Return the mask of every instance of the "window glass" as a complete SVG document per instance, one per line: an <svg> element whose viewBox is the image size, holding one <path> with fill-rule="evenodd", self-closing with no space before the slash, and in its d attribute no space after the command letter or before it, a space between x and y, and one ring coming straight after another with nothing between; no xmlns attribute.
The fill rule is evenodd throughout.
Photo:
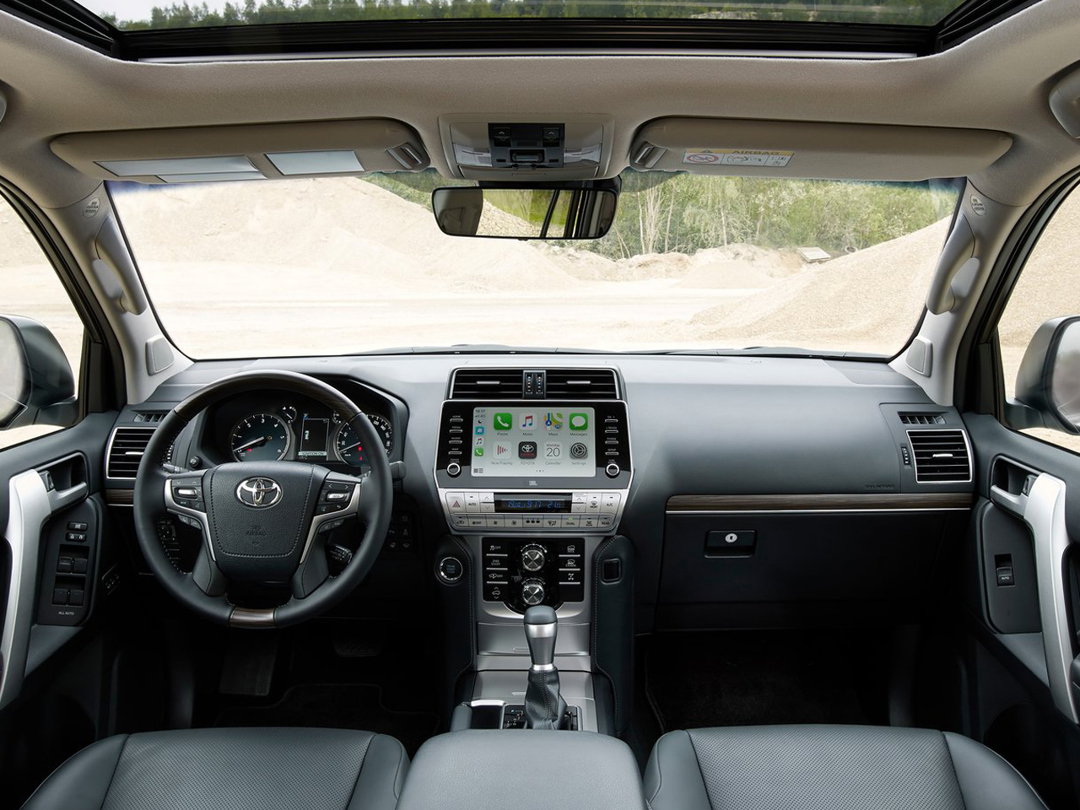
<svg viewBox="0 0 1080 810"><path fill-rule="evenodd" d="M83 324L59 278L38 242L17 213L5 200L0 200L0 270L3 280L0 296L0 314L33 319L44 325L56 338L71 367L77 390L85 329ZM27 425L0 431L0 449L61 429L57 426ZM4 357L1 361L9 370L2 378L4 392L16 390L18 381L14 363ZM9 407L0 411L11 412Z"/></svg>
<svg viewBox="0 0 1080 810"><path fill-rule="evenodd" d="M1073 190L1059 207L1043 232L1023 269L998 325L1006 398L1014 397L1017 375L1025 350L1039 326L1051 318L1080 314L1080 192ZM1050 429L1025 429L1024 433L1080 453L1080 437Z"/></svg>

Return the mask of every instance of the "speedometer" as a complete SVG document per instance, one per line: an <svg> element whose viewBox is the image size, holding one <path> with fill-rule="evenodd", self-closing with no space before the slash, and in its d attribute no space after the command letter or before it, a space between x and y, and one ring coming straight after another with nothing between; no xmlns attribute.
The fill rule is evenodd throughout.
<svg viewBox="0 0 1080 810"><path fill-rule="evenodd" d="M353 430L347 424L343 424L338 434L336 443L339 456L343 461L354 467L360 467L366 464L365 451L359 438ZM380 437L385 452L389 456L393 447L392 426L389 420L382 416L374 414L368 414L368 418L372 423Z"/></svg>
<svg viewBox="0 0 1080 810"><path fill-rule="evenodd" d="M268 461L279 460L285 456L289 448L291 436L290 429L283 419L273 414L257 413L242 420L234 427L230 437L230 447L233 457L238 461Z"/></svg>

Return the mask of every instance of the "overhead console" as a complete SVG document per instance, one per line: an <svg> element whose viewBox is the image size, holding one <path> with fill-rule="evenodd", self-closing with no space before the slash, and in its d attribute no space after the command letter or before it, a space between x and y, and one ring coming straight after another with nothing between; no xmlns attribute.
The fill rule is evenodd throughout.
<svg viewBox="0 0 1080 810"><path fill-rule="evenodd" d="M942 177L963 177L983 170L1005 154L1013 142L1010 136L997 131L932 127L702 118L661 118L644 125L634 139L630 154L630 166L637 170L686 171L707 174L764 176L769 177L898 181L918 181Z"/></svg>
<svg viewBox="0 0 1080 810"><path fill-rule="evenodd" d="M125 180L151 184L233 180L248 180L337 175L363 175L373 172L421 171L431 165L418 135L406 124L390 119L363 119L359 120L313 121L282 124L192 127L187 128L79 133L59 136L51 144L52 151L83 174L104 180Z"/></svg>
<svg viewBox="0 0 1080 810"><path fill-rule="evenodd" d="M563 114L531 115L526 119L507 118L505 114L444 116L440 120L441 133L448 163L456 176L472 180L561 181L596 179L605 175L610 159L614 122L610 116L583 114Z"/></svg>

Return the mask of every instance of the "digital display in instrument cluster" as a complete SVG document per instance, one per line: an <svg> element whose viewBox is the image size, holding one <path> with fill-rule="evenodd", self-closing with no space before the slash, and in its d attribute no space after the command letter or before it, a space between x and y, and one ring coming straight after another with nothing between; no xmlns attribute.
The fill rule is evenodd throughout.
<svg viewBox="0 0 1080 810"><path fill-rule="evenodd" d="M576 406L572 409L552 411L539 407L493 407L474 408L471 432L471 471L473 476L526 476L593 477L596 473L595 443L596 432L594 408Z"/></svg>

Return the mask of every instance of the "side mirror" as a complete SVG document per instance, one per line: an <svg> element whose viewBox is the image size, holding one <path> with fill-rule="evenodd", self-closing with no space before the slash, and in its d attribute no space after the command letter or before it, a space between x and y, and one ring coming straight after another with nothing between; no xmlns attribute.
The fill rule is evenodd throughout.
<svg viewBox="0 0 1080 810"><path fill-rule="evenodd" d="M1017 375L1015 401L1008 404L1008 421L1016 427L1046 427L1080 435L1080 315L1050 319L1039 327L1026 350Z"/></svg>
<svg viewBox="0 0 1080 810"><path fill-rule="evenodd" d="M443 233L454 236L524 239L594 239L603 237L612 228L618 195L611 189L501 187L446 187L435 189L432 194L432 205L436 220Z"/></svg>
<svg viewBox="0 0 1080 810"><path fill-rule="evenodd" d="M53 334L42 324L32 319L15 316L0 316L0 430L29 425L57 425L66 426L72 424L76 415L74 376L66 356Z"/></svg>

